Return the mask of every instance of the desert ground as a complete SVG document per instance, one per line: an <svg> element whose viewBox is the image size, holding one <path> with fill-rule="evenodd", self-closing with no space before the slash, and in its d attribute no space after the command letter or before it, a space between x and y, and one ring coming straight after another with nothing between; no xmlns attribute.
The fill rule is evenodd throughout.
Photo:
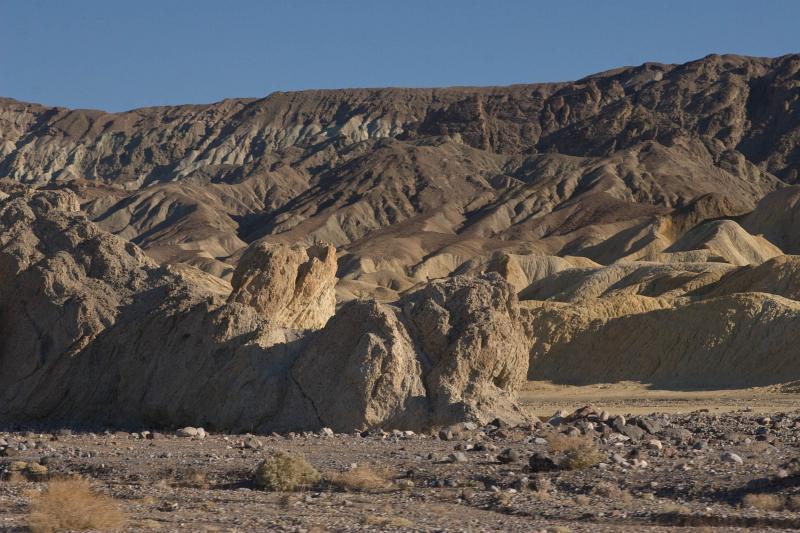
<svg viewBox="0 0 800 533"><path fill-rule="evenodd" d="M543 420L524 427L459 425L419 434L386 429L344 435L326 431L266 435L208 433L203 437L178 437L175 431L21 431L3 433L0 531L25 531L47 485L78 476L90 480L94 492L112 497L103 509L120 509L123 517L113 528L128 531L387 531L697 531L790 530L800 527L800 471L797 454L800 431L800 399L794 394L762 389L693 392L653 391L631 384L590 387L568 387L531 383L521 396L523 404ZM260 462L281 452L304 458L321 474L319 480L291 491L266 490L255 482L254 473ZM626 417L626 425L613 427L618 413ZM566 410L590 402L595 409Z"/></svg>

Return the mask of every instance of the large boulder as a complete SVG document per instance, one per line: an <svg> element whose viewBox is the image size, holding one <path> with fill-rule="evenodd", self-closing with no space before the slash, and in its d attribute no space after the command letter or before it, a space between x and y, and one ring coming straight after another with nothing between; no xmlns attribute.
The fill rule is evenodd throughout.
<svg viewBox="0 0 800 533"><path fill-rule="evenodd" d="M335 292L337 262L335 247L325 244L319 244L307 248L300 246L291 247L280 243L257 242L250 246L243 254L233 275L232 282L233 289L228 301L243 303L254 307L266 318L280 327L295 329L320 329L335 312L336 301Z"/></svg>
<svg viewBox="0 0 800 533"><path fill-rule="evenodd" d="M527 417L515 402L515 394L527 375L529 344L520 324L518 303L513 288L495 273L479 277L458 276L436 281L400 300L400 308L367 300L351 302L344 306L302 353L292 370L293 379L316 412L321 424L340 430L356 427L387 427L413 429L444 425L466 420L486 422L496 417L512 422L523 422Z"/></svg>

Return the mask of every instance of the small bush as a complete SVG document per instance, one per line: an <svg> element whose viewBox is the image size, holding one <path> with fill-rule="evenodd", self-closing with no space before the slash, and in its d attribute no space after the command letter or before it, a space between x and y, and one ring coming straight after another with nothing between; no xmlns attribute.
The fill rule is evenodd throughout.
<svg viewBox="0 0 800 533"><path fill-rule="evenodd" d="M278 452L260 463L257 467L255 473L255 483L260 487L274 491L292 491L318 483L321 477L318 471L302 457Z"/></svg>
<svg viewBox="0 0 800 533"><path fill-rule="evenodd" d="M330 483L338 488L346 490L365 491L369 491L386 490L392 488L394 484L391 480L391 474L387 471L378 471L365 467L358 467L353 469L339 474L335 474L329 477Z"/></svg>
<svg viewBox="0 0 800 533"><path fill-rule="evenodd" d="M51 481L43 492L32 497L31 508L28 522L30 530L36 533L47 533L66 530L93 530L104 531L121 528L125 523L125 516L112 498L94 493L88 481L80 478Z"/></svg>
<svg viewBox="0 0 800 533"><path fill-rule="evenodd" d="M585 442L578 447L567 450L564 457L559 464L560 467L567 470L576 470L588 468L602 462L607 456L599 451L593 443L589 442Z"/></svg>
<svg viewBox="0 0 800 533"><path fill-rule="evenodd" d="M591 439L583 436L571 436L561 433L552 432L545 437L549 447L553 452L560 453L566 452L584 446L588 443L591 443Z"/></svg>
<svg viewBox="0 0 800 533"><path fill-rule="evenodd" d="M753 508L766 511L778 511L784 508L784 504L783 499L774 494L746 494L742 501L745 507Z"/></svg>

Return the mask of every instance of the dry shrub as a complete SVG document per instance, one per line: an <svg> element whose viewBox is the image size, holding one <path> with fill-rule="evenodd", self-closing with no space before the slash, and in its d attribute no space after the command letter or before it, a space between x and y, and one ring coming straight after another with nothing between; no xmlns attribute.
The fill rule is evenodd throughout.
<svg viewBox="0 0 800 533"><path fill-rule="evenodd" d="M624 506L629 506L633 503L634 499L633 495L627 490L623 490L620 494L618 501Z"/></svg>
<svg viewBox="0 0 800 533"><path fill-rule="evenodd" d="M605 481L599 481L592 489L592 493L601 497L615 499L619 497L622 492L618 485Z"/></svg>
<svg viewBox="0 0 800 533"><path fill-rule="evenodd" d="M584 436L571 436L561 433L552 432L545 437L549 447L553 452L562 453L579 448L592 443L591 439Z"/></svg>
<svg viewBox="0 0 800 533"><path fill-rule="evenodd" d="M376 470L366 467L359 467L340 473L332 475L328 478L331 484L343 490L368 491L388 490L393 487L392 476L388 470Z"/></svg>
<svg viewBox="0 0 800 533"><path fill-rule="evenodd" d="M784 502L782 498L774 494L746 494L743 499L742 502L745 507L753 508L765 511L778 511L784 508Z"/></svg>
<svg viewBox="0 0 800 533"><path fill-rule="evenodd" d="M25 477L20 472L16 471L10 471L2 478L4 482L11 484L19 484L27 481Z"/></svg>
<svg viewBox="0 0 800 533"><path fill-rule="evenodd" d="M787 507L792 511L796 512L800 511L800 495L793 495L788 498Z"/></svg>
<svg viewBox="0 0 800 533"><path fill-rule="evenodd" d="M315 484L321 479L319 472L301 456L292 455L281 452L277 452L263 461L257 466L255 474L255 483L260 487L274 491L292 491Z"/></svg>
<svg viewBox="0 0 800 533"><path fill-rule="evenodd" d="M566 450L564 458L559 463L559 467L569 470L576 470L588 468L606 460L606 455L597 449L597 447L590 441L584 441L580 446Z"/></svg>
<svg viewBox="0 0 800 533"><path fill-rule="evenodd" d="M175 486L188 488L207 489L209 485L206 474L200 470L194 469L189 469L178 474Z"/></svg>
<svg viewBox="0 0 800 533"><path fill-rule="evenodd" d="M111 497L94 493L87 479L80 478L52 480L43 492L32 498L29 520L29 528L35 533L46 533L67 530L94 530L103 531L121 528L126 522L125 515Z"/></svg>
<svg viewBox="0 0 800 533"><path fill-rule="evenodd" d="M770 444L765 441L755 440L746 446L746 450L753 455L761 455L768 452L771 448Z"/></svg>
<svg viewBox="0 0 800 533"><path fill-rule="evenodd" d="M587 496L582 494L578 494L580 495L575 496L575 504L584 506L589 504L591 499Z"/></svg>
<svg viewBox="0 0 800 533"><path fill-rule="evenodd" d="M662 512L666 514L670 514L685 515L691 513L690 509L686 506L681 504L675 503L670 502L665 504L662 509Z"/></svg>

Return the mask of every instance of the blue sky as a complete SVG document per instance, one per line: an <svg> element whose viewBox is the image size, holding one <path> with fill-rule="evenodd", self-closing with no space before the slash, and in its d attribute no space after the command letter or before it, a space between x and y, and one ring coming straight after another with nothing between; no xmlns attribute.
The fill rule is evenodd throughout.
<svg viewBox="0 0 800 533"><path fill-rule="evenodd" d="M680 63L714 53L773 56L800 51L800 2L767 0L637 0L480 1L464 0L340 1L72 0L0 0L0 95L52 105L96 108L118 111L142 106L216 101L229 97L260 97L274 91L342 87L492 85L576 79L601 70L651 61Z"/></svg>

